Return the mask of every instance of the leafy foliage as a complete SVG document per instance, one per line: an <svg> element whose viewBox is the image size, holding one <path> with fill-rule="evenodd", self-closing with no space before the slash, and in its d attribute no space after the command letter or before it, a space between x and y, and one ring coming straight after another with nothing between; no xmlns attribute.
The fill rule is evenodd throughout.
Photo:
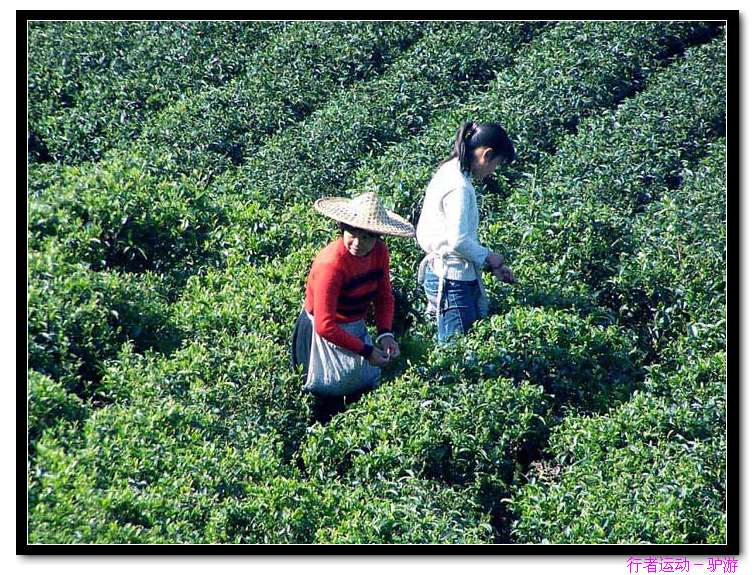
<svg viewBox="0 0 755 575"><path fill-rule="evenodd" d="M629 401L604 416L589 418L568 418L553 433L548 444L555 458L545 463L517 496L515 506L521 516L512 529L518 541L563 543L589 541L604 543L638 542L675 543L725 542L726 493L725 470L725 357L719 353L711 359L699 361L672 375L655 369L648 378L647 391L640 392Z"/></svg>
<svg viewBox="0 0 755 575"><path fill-rule="evenodd" d="M533 280L551 275L537 267L526 240L534 233L531 243L539 244L543 233L553 240L550 221L538 222L534 211L544 203L544 185L532 189L540 164L555 161L549 155L582 121L601 114L644 88L652 74L665 65L669 56L687 44L701 41L715 32L710 26L690 23L652 23L584 22L563 24L542 31L518 55L513 65L499 73L488 90L478 93L456 109L435 114L424 132L390 146L384 154L363 160L348 185L379 190L394 211L418 217L423 191L437 164L452 149L453 135L461 122L471 118L502 123L513 138L519 159L505 170L505 177L488 182L487 192L481 200L481 217L491 219L488 230L482 229L484 241L494 246L525 270L538 270L521 285L533 285ZM594 256L597 262L616 239L615 222L593 217L593 209L585 208L576 218L581 225L579 232L596 238L587 244L601 250ZM587 143L571 147L568 154L556 154L567 165L586 155L586 147L605 150L604 141L591 141L591 129L578 132ZM410 269L416 268L417 259L412 246L410 252L393 255L399 275L412 277ZM542 289L535 303L546 303L559 297L553 289ZM550 201L542 218L565 213ZM584 163L586 178L597 160L591 157ZM578 197L578 207L591 199L581 192ZM583 221L586 217L597 222L586 231ZM548 255L564 253L548 243ZM410 284L417 297L421 299L421 291ZM570 236L568 247L573 250L575 246ZM502 240L512 235L510 243ZM538 194L533 205L533 193Z"/></svg>
<svg viewBox="0 0 755 575"><path fill-rule="evenodd" d="M133 22L42 21L28 23L28 55L29 161L53 161L71 164L100 158L108 149L131 142L139 134L141 126L159 110L193 92L224 84L247 69L247 55L259 49L267 39L286 27L287 23L265 22L187 22L155 21Z"/></svg>
<svg viewBox="0 0 755 575"><path fill-rule="evenodd" d="M666 192L642 214L635 219L631 230L632 244L641 247L633 257L623 257L617 274L611 280L611 288L620 306L621 316L641 334L646 346L658 354L674 357L677 353L682 364L686 355L683 349L664 354L674 340L683 336L686 348L701 348L710 353L725 349L726 271L726 204L722 199L726 197L726 140L720 139L710 144L710 154L694 172L686 171L682 187Z"/></svg>
<svg viewBox="0 0 755 575"><path fill-rule="evenodd" d="M167 108L145 125L135 147L139 154L150 160L149 169L162 175L194 173L206 178L243 163L266 137L305 118L337 92L356 82L369 80L379 74L397 58L433 24L411 22L303 22L292 22L284 31L274 36L262 50L252 52L246 60L246 73L221 86L200 92Z"/></svg>
<svg viewBox="0 0 755 575"><path fill-rule="evenodd" d="M89 411L82 400L65 389L62 384L34 370L30 370L27 377L28 387L29 410L27 422L28 439L31 446L35 444L45 430L57 426L65 421L75 422L83 420L87 417Z"/></svg>
<svg viewBox="0 0 755 575"><path fill-rule="evenodd" d="M726 540L726 28L703 22L301 22L216 22L32 23L29 30L28 421L29 540L34 543L541 543L719 543ZM502 253L520 280L513 286L487 281L493 314L451 345L434 346L431 319L420 316L425 298L414 277L420 253L414 241L388 237L402 357L383 372L382 385L322 425L313 421L310 396L301 392L302 373L289 368L290 338L312 257L336 234L333 223L313 211L313 198L376 190L390 210L416 217L424 188L462 120L499 121L513 137L520 159L481 186L481 242Z"/></svg>
<svg viewBox="0 0 755 575"><path fill-rule="evenodd" d="M376 154L388 144L419 132L432 112L462 103L473 90L483 88L494 76L497 71L510 65L518 48L529 40L537 26L529 23L506 22L502 23L481 23L470 26L463 23L445 23L413 45L379 77L372 81L354 86L338 94L324 107L317 110L303 122L272 136L240 170L225 173L213 186L228 214L244 216L243 206L252 200L282 210L295 199L309 201L325 195L344 181L346 176L357 164L361 154ZM228 244L244 234L253 222L241 219L228 229ZM280 169L281 161L286 161L286 169Z"/></svg>
<svg viewBox="0 0 755 575"><path fill-rule="evenodd" d="M560 24L542 31L519 53L511 66L500 71L487 90L476 93L466 102L455 109L444 109L431 117L427 129L416 136L394 144L381 156L365 158L356 174L356 185L375 186L391 198L400 212L410 211L416 204L438 161L448 155L452 147L454 134L461 122L471 118L502 123L512 139L519 158L507 171L507 177L512 179L526 174L546 153L554 150L566 133L573 132L581 119L616 104L644 87L651 73L664 64L668 55L688 43L713 33L711 28L702 24L651 22L576 22Z"/></svg>
<svg viewBox="0 0 755 575"><path fill-rule="evenodd" d="M487 231L491 242L503 253L507 253L522 271L522 285L529 291L521 294L535 304L542 295L555 294L555 301L577 301L579 307L631 327L638 322L627 316L615 290L613 277L642 251L643 246L630 231L640 212L636 200L641 194L648 194L645 201L653 203L665 190L676 188L675 177L706 153L707 142L718 137L724 112L725 77L722 71L725 42L715 38L710 43L690 49L689 54L656 76L647 89L615 110L586 120L584 131L564 140L560 149L547 163L540 176L533 177L529 184L516 187L510 197L509 222L495 224ZM694 83L697 88L684 92L683 86Z"/></svg>
<svg viewBox="0 0 755 575"><path fill-rule="evenodd" d="M226 498L241 497L249 488L249 484L268 476L275 476L285 472L280 461L280 444L276 437L243 436L237 444L226 439L226 425L222 417L199 407L181 405L169 400L145 400L124 407L112 406L98 410L86 421L80 446L68 449L59 441L43 441L37 444L38 455L35 475L37 502L30 520L30 542L113 542L202 541L203 528L216 506Z"/></svg>
<svg viewBox="0 0 755 575"><path fill-rule="evenodd" d="M103 162L94 169L82 171L77 167L67 168L56 181L32 198L30 214L29 243L33 249L42 246L47 238L54 237L63 245L68 261L89 264L93 270L116 270L135 273L147 271L170 274L172 283L180 284L210 257L204 244L223 221L223 215L209 201L205 191L192 180L166 181L145 175L143 162L131 159Z"/></svg>
<svg viewBox="0 0 755 575"><path fill-rule="evenodd" d="M181 337L174 323L170 321L169 306L159 278L150 273L139 276L110 272L95 272L83 264L74 264L64 260L59 245L52 244L48 250L29 252L29 273L35 280L28 285L28 342L29 368L58 380L67 390L89 399L102 375L105 360L115 357L124 341L133 340L136 352L152 349L168 354L178 346Z"/></svg>

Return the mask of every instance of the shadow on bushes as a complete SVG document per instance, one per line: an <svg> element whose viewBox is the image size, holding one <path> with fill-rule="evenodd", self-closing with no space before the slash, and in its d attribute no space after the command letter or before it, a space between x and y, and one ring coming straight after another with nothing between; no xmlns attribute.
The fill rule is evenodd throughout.
<svg viewBox="0 0 755 575"><path fill-rule="evenodd" d="M137 275L93 271L85 265L68 263L59 245L52 243L45 252L30 252L29 260L28 311L29 367L61 383L67 391L74 393L85 401L93 398L97 391L106 361L115 358L124 342L131 341L136 352L152 350L168 355L181 345L182 334L170 315L170 307L162 278L150 273Z"/></svg>

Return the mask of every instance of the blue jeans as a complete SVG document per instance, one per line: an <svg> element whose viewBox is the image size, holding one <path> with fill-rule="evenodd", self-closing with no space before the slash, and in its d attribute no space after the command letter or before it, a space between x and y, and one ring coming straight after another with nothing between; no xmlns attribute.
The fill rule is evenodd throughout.
<svg viewBox="0 0 755 575"><path fill-rule="evenodd" d="M450 280L446 278L443 283L443 293L441 294L440 309L438 316L438 341L442 343L447 341L457 334L467 334L473 323L481 317L478 304L481 293L478 281ZM425 272L424 289L429 300L433 305L437 300L439 277L428 267Z"/></svg>

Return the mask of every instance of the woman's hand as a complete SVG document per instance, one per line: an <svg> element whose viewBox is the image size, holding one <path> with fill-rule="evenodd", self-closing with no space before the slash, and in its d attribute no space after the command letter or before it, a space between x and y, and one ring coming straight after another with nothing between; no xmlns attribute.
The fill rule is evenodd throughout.
<svg viewBox="0 0 755 575"><path fill-rule="evenodd" d="M388 335L382 338L379 344L385 352L389 354L391 360L392 359L399 357L400 353L399 345L395 340L393 336Z"/></svg>
<svg viewBox="0 0 755 575"><path fill-rule="evenodd" d="M500 254L491 251L486 258L486 262L490 267L492 272L499 281L506 283L518 283L511 269L503 265L503 259Z"/></svg>
<svg viewBox="0 0 755 575"><path fill-rule="evenodd" d="M485 261L490 267L493 270L502 266L503 264L503 259L501 255L495 252L490 251L486 257Z"/></svg>
<svg viewBox="0 0 755 575"><path fill-rule="evenodd" d="M367 361L372 365L380 367L384 366L388 364L390 359L390 355L384 351L378 346L374 346L371 354Z"/></svg>
<svg viewBox="0 0 755 575"><path fill-rule="evenodd" d="M492 270L496 278L502 282L507 283L518 283L511 269L502 265Z"/></svg>

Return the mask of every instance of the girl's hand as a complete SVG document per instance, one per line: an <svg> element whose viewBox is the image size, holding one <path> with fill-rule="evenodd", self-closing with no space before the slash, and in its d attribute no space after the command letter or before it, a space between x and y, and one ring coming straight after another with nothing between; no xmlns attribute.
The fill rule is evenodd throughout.
<svg viewBox="0 0 755 575"><path fill-rule="evenodd" d="M513 284L518 282L517 281L511 269L502 265L492 270L494 274L501 282Z"/></svg>
<svg viewBox="0 0 755 575"><path fill-rule="evenodd" d="M400 353L399 345L392 336L387 336L382 338L380 344L385 352L389 354L390 358L393 359L399 357Z"/></svg>
<svg viewBox="0 0 755 575"><path fill-rule="evenodd" d="M485 260L492 270L498 268L503 265L503 259L501 255L492 251L488 253L488 254Z"/></svg>
<svg viewBox="0 0 755 575"><path fill-rule="evenodd" d="M378 346L374 346L371 354L368 360L371 365L381 367L387 365L390 359L390 355L384 351Z"/></svg>

